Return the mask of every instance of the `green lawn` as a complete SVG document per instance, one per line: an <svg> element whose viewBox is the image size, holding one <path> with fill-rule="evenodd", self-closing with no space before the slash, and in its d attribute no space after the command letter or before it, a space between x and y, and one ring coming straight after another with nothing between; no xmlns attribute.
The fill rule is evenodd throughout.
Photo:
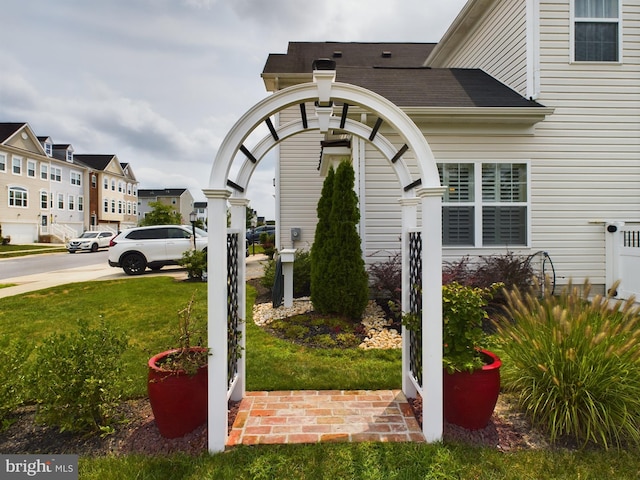
<svg viewBox="0 0 640 480"><path fill-rule="evenodd" d="M11 244L7 245L0 245L0 259L14 257L30 255L53 252L65 252L67 248L63 245L54 244L48 245L14 245Z"/></svg>
<svg viewBox="0 0 640 480"><path fill-rule="evenodd" d="M614 451L553 452L529 451L502 453L491 449L452 445L346 443L342 444L290 445L238 447L221 454L187 457L183 455L82 458L80 464L80 478L85 479L308 479L557 479L625 479L638 478L640 463L638 451ZM171 346L178 312L188 301L194 289L198 290L196 312L204 317L206 309L206 285L178 281L163 277L72 284L8 298L0 299L0 331L8 338L23 337L37 342L52 332L73 329L81 317L97 324L102 319L129 336L131 345L124 375L134 379L125 396L138 397L146 395L146 362L150 355ZM312 389L369 389L398 388L400 384L400 351L316 350L290 344L265 333L249 321L247 327L247 384L249 390ZM249 288L248 305L252 304L255 292Z"/></svg>

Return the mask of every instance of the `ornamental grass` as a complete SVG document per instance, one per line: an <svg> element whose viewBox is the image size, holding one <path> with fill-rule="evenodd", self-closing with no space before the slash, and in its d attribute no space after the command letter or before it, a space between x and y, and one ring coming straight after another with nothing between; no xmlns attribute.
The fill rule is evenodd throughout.
<svg viewBox="0 0 640 480"><path fill-rule="evenodd" d="M640 314L633 298L623 302L599 295L590 296L591 287L588 281L580 288L569 284L559 296L545 295L540 298L530 293L523 293L516 289L506 293L507 297L506 313L495 323L504 354L503 386L517 396L519 403L534 424L547 432L552 442L569 437L584 446L591 442L606 447L614 446L620 447L629 443L640 444Z"/></svg>

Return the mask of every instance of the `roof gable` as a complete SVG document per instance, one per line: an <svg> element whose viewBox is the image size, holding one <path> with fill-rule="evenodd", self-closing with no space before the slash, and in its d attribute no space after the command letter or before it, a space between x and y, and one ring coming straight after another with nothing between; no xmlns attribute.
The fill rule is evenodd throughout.
<svg viewBox="0 0 640 480"><path fill-rule="evenodd" d="M36 155L46 155L44 150L38 138L26 122L21 122L19 123L0 123L0 144L18 149Z"/></svg>
<svg viewBox="0 0 640 480"><path fill-rule="evenodd" d="M116 173L123 174L122 168L117 160L116 154L76 154L73 159L95 170L102 171L108 171Z"/></svg>

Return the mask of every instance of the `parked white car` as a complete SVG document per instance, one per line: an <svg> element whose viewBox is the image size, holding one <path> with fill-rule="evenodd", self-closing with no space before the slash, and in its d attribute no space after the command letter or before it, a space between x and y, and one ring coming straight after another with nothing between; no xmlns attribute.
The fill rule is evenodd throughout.
<svg viewBox="0 0 640 480"><path fill-rule="evenodd" d="M85 231L80 237L69 240L66 245L67 250L71 253L75 253L76 251L83 250L94 252L98 251L101 248L108 248L111 240L116 235L112 232L106 231Z"/></svg>
<svg viewBox="0 0 640 480"><path fill-rule="evenodd" d="M193 248L192 227L183 225L155 225L124 230L111 240L108 261L110 266L123 268L124 272L129 275L138 275L144 273L147 267L153 270L158 270L167 265L177 264L184 252ZM207 251L207 233L203 230L196 228L195 243L198 250Z"/></svg>

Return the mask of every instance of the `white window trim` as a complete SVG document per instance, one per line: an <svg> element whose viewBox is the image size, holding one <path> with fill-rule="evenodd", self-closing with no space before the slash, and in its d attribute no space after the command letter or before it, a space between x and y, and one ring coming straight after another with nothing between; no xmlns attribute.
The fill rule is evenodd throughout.
<svg viewBox="0 0 640 480"><path fill-rule="evenodd" d="M38 172L37 171L37 163L35 160L27 159L27 169L26 167L27 173L27 177L32 178L36 178ZM33 175L30 175L30 165L34 166L33 167Z"/></svg>
<svg viewBox="0 0 640 480"><path fill-rule="evenodd" d="M9 208L21 208L25 209L29 208L29 190L24 187L17 185L8 185L7 204ZM27 205L11 205L11 191L19 191L25 194L24 195L23 202L26 200Z"/></svg>
<svg viewBox="0 0 640 480"><path fill-rule="evenodd" d="M40 166L40 179L44 181L49 181L49 164L47 163L41 163ZM44 179L43 176L43 172L44 174Z"/></svg>
<svg viewBox="0 0 640 480"><path fill-rule="evenodd" d="M615 65L623 63L623 41L622 0L618 0L618 18L587 18L579 17L581 21L588 22L595 22L612 23L616 22L618 25L618 61L579 61L575 60L575 26L576 22L575 9L575 0L570 0L570 63L573 63L581 65L586 64L600 64Z"/></svg>
<svg viewBox="0 0 640 480"><path fill-rule="evenodd" d="M79 212L83 212L84 210L84 199L83 195L78 195L77 200L77 209Z"/></svg>
<svg viewBox="0 0 640 480"><path fill-rule="evenodd" d="M23 166L23 157L21 157L13 155L11 161L11 173L14 175L18 176L22 176ZM17 174L14 170L14 164L15 160L19 162L19 171Z"/></svg>
<svg viewBox="0 0 640 480"><path fill-rule="evenodd" d="M483 243L482 220L482 206L489 206L504 205L506 202L485 202L482 198L482 164L523 164L526 166L527 184L527 195L526 202L514 202L509 204L515 206L526 206L526 241L525 245L508 245L509 248L531 248L531 160L494 160L490 159L476 160L452 160L439 160L437 164L473 164L474 180L474 200L471 202L445 202L443 198L442 206L474 206L474 245L442 245L443 249L460 250L470 250L489 249L493 250L505 247L498 245L489 245L485 246Z"/></svg>
<svg viewBox="0 0 640 480"><path fill-rule="evenodd" d="M69 211L75 211L76 201L75 196L71 194L68 194L67 199L67 207Z"/></svg>
<svg viewBox="0 0 640 480"><path fill-rule="evenodd" d="M73 170L71 170L70 173L70 184L78 187L82 186L82 176L81 172ZM76 176L78 183L74 183L74 175Z"/></svg>
<svg viewBox="0 0 640 480"><path fill-rule="evenodd" d="M49 195L47 191L43 189L42 188L39 192L39 199L40 209L43 210L48 210L49 200ZM45 198L45 204L44 208L42 205L43 201L42 203L43 195Z"/></svg>
<svg viewBox="0 0 640 480"><path fill-rule="evenodd" d="M4 159L4 162L1 164L5 166L1 169L0 168L0 173L6 173L7 171L7 155L4 153L0 153L0 157Z"/></svg>
<svg viewBox="0 0 640 480"><path fill-rule="evenodd" d="M51 166L49 170L50 174L50 180L53 182L61 183L62 181L62 168L60 167Z"/></svg>
<svg viewBox="0 0 640 480"><path fill-rule="evenodd" d="M65 198L63 193L57 193L56 196L56 209L59 210L64 210L65 208ZM62 200L62 206L60 206L61 202L60 200Z"/></svg>

